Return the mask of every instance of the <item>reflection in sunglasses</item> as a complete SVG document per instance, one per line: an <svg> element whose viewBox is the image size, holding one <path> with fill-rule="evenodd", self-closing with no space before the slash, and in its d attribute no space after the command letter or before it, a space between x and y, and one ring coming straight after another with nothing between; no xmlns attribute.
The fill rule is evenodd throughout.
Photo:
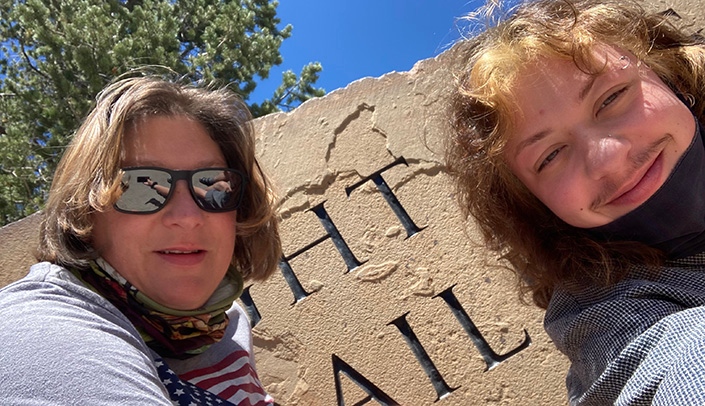
<svg viewBox="0 0 705 406"><path fill-rule="evenodd" d="M149 167L123 168L123 193L115 204L117 210L128 213L143 214L154 213L165 205L171 194L171 186L175 181L182 180L187 181L193 199L202 210L213 212L219 212L235 210L239 205L244 191L245 175L236 170L227 168L207 168L190 171L176 171L163 168Z"/></svg>

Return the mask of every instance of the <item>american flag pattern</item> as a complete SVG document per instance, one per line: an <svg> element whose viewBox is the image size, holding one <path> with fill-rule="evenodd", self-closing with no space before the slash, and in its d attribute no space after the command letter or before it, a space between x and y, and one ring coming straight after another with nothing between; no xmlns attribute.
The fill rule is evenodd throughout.
<svg viewBox="0 0 705 406"><path fill-rule="evenodd" d="M273 399L265 392L260 383L256 373L249 361L249 354L244 349L232 353L219 362L209 367L197 369L178 375L166 364L163 359L157 359L156 364L160 378L168 391L173 402L180 406L220 405L257 406L270 406L274 404Z"/></svg>

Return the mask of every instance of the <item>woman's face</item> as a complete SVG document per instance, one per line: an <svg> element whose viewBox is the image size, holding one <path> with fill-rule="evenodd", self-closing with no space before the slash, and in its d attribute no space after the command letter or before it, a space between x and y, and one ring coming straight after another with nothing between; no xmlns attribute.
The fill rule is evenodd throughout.
<svg viewBox="0 0 705 406"><path fill-rule="evenodd" d="M594 77L581 71L570 61L555 59L543 59L526 69L515 88L519 109L515 117L516 130L508 142L505 158L514 174L555 214L565 222L576 227L587 228L605 225L641 205L662 185L694 137L695 119L689 110L652 70L637 61L636 56L605 45L595 50L598 61L606 64L603 72Z"/></svg>
<svg viewBox="0 0 705 406"><path fill-rule="evenodd" d="M119 212L112 208L102 213L95 213L92 243L97 252L134 286L149 297L161 304L175 309L190 310L201 307L213 293L225 275L232 258L236 236L236 212L212 213L201 210L192 198L186 180L178 180L169 199L161 210L151 214L129 214ZM123 168L137 166L153 166L176 170L185 170L214 167L227 167L226 161L219 147L209 136L201 124L183 116L167 117L154 116L146 118L127 130L123 143L124 158L121 164Z"/></svg>

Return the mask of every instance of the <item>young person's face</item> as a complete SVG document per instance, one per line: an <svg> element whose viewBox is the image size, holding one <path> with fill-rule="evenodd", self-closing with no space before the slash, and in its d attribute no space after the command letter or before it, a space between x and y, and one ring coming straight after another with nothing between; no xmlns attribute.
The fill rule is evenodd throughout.
<svg viewBox="0 0 705 406"><path fill-rule="evenodd" d="M598 47L595 52L598 60L606 63L605 69L597 76L588 75L578 69L571 60L544 59L526 69L515 88L519 110L515 116L515 132L509 140L505 156L512 171L538 199L563 221L576 227L587 228L605 225L641 205L662 185L693 138L695 130L694 118L689 110L656 74L634 57L611 47Z"/></svg>
<svg viewBox="0 0 705 406"><path fill-rule="evenodd" d="M202 306L213 293L227 272L234 250L236 235L236 211L218 213L206 212L197 205L190 192L186 180L177 180L170 198L159 211L149 214L135 214L123 213L112 208L105 212L95 214L92 241L96 251L126 279L143 293L160 304L176 309L191 310ZM121 167L151 166L177 170L189 170L213 167L226 167L226 161L218 145L210 137L201 124L185 117L156 117L145 119L126 132L123 147L124 157Z"/></svg>

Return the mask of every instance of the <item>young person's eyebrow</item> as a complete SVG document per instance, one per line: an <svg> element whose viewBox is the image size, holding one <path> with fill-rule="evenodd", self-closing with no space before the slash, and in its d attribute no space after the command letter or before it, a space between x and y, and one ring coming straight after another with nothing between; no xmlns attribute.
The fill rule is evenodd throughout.
<svg viewBox="0 0 705 406"><path fill-rule="evenodd" d="M583 87L579 93L578 96L578 101L583 102L585 98L592 88L594 84L597 79L598 75L591 75L588 81Z"/></svg>
<svg viewBox="0 0 705 406"><path fill-rule="evenodd" d="M515 156L517 156L526 148L532 145L546 137L550 132L549 128L544 130L540 131L524 140L520 142L517 146L515 150ZM591 75L588 80L582 88L578 94L578 99L582 103L590 91L593 87L596 81L600 75Z"/></svg>
<svg viewBox="0 0 705 406"><path fill-rule="evenodd" d="M540 141L546 137L550 132L549 128L544 130L540 131L533 135L521 141L517 146L515 150L514 157L518 156L524 149Z"/></svg>

